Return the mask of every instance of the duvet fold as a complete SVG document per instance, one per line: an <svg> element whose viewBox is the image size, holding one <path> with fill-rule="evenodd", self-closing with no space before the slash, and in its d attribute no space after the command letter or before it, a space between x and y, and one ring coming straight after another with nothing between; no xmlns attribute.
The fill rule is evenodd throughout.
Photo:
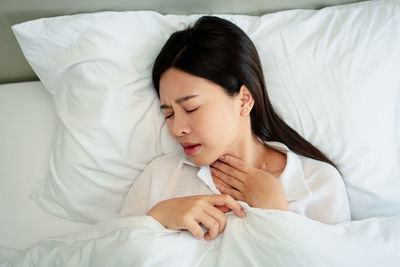
<svg viewBox="0 0 400 267"><path fill-rule="evenodd" d="M400 266L400 215L390 217L374 218L331 225L326 225L291 212L253 208L241 201L246 214L246 218L237 218L233 212L227 213L227 224L225 230L214 240L195 239L188 231L166 229L150 216L135 216L105 221L92 226L85 231L44 240L39 242L24 252L15 252L5 249L0 249L0 267L22 266L26 267L35 266L86 266L169 266L173 267L182 266L272 266L276 267L293 266Z"/></svg>

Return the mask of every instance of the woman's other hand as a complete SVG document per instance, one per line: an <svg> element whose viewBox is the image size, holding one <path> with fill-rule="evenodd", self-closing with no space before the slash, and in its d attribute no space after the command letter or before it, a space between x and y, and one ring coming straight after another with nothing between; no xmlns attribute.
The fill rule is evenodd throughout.
<svg viewBox="0 0 400 267"><path fill-rule="evenodd" d="M166 228L175 230L180 229L186 229L195 237L199 239L204 236L205 240L211 240L216 238L218 234L224 230L226 223L226 216L224 212L233 210L236 215L241 218L245 216L240 204L230 196L225 194L219 195L200 195L169 199L158 203L146 214L151 216L159 222ZM200 223L204 225L209 231L204 235L203 229L201 228Z"/></svg>
<svg viewBox="0 0 400 267"><path fill-rule="evenodd" d="M282 184L275 176L268 172L264 164L258 169L248 164L244 161L230 155L224 155L224 158L216 161L212 164L212 173L214 182L221 193L227 194L238 200L243 201L254 207L268 209L275 209L289 211Z"/></svg>

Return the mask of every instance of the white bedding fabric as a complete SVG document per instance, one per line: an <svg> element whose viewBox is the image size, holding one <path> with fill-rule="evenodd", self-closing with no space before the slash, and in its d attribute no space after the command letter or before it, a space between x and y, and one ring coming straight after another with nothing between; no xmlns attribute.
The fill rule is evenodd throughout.
<svg viewBox="0 0 400 267"><path fill-rule="evenodd" d="M44 89L38 83L33 91L14 85L6 90L0 85L0 179L0 246L22 250L35 245L24 252L0 249L0 260L13 262L2 266L195 266L256 266L400 266L400 215L384 218L374 218L331 226L322 224L291 213L253 209L247 209L247 219L240 220L230 214L225 232L215 241L194 240L187 232L165 230L149 216L131 217L103 222L85 231L87 225L60 219L39 209L28 197L31 187L46 175L51 140L56 121L52 108L49 114L50 95L43 101L44 91L36 95L35 91ZM322 138L329 141L329 146L323 146L339 164L348 175L347 186L350 190L354 218L398 213L399 209L399 156L399 90L398 65L400 54L396 46L399 42L399 1L376 1L369 4L352 6L358 10L344 27L334 27L329 31L324 28L326 43L314 35L304 35L300 30L308 28L307 21L300 23L290 19L291 10L287 12L288 21L300 26L268 35L272 44L281 37L289 38L294 48L290 51L284 46L263 46L260 50L261 57L275 55L282 49L291 55L299 55L297 61L291 60L291 64L277 64L281 67L274 70L265 65L269 87L279 89L281 73L293 73L280 68L296 69L292 85L284 83L293 91L271 90L271 98L275 99L280 111L297 130L320 145ZM304 76L305 63L315 64L329 57L316 57L314 61L304 61L310 51L326 51L324 44L331 44L331 36L337 29L347 40L362 41L366 53L360 53L358 49L345 50L340 37L333 48L344 51L327 54L334 64L328 64L326 73L333 73L331 79L344 82L333 84L325 94L332 106L326 110L335 110L336 104L343 100L345 113L323 120L316 119L307 110L312 108L308 103L321 103L314 111L325 109L324 102L319 102L311 97L299 107L295 101L304 95L302 89L319 88L306 83L325 84L322 78L315 81L310 73ZM344 6L317 12L315 16L309 16L314 21L323 15L330 14L339 22ZM291 41L296 39L295 32L301 33L305 36L304 43L316 37L321 47L308 47ZM332 131L332 125L342 117L347 119L345 131ZM310 114L304 121L297 120L289 114ZM347 34L347 30L355 29L367 25L360 34ZM305 132L312 128L314 121L319 123L321 132ZM353 154L343 149L357 141L360 146L353 146ZM262 32L252 32L259 44L263 36ZM58 238L48 238L81 230L82 232ZM339 78L346 74L357 74L347 81ZM264 16L271 19L270 29L276 29L272 19L278 16ZM281 95L291 91L293 99ZM278 99L294 101L290 106ZM353 51L357 57L355 62L349 55ZM323 17L325 22L332 23L331 17ZM336 68L351 62L344 70ZM373 37L374 42L368 42L367 37ZM37 240L48 239L34 245ZM306 12L299 19L308 17ZM270 57L281 63L280 58ZM373 24L361 24L367 20ZM347 92L350 98L343 98ZM357 124L358 120L367 124Z"/></svg>
<svg viewBox="0 0 400 267"><path fill-rule="evenodd" d="M124 195L143 169L152 159L163 154L182 150L178 143L170 136L162 114L159 109L159 101L151 84L151 70L155 57L172 32L185 28L202 15L164 15L151 11L127 11L123 12L101 12L39 19L14 25L12 29L29 63L53 97L57 113L65 128L60 127L56 132L51 159L51 173L35 191L32 199L45 210L68 219L92 223L117 217ZM389 0L385 1L363 1L355 4L334 6L317 10L289 10L257 16L222 14L218 16L231 20L242 28L254 42L259 54L271 102L285 122L337 164L343 175L349 197L353 219L400 214L400 106L399 73L400 51L400 1Z"/></svg>
<svg viewBox="0 0 400 267"><path fill-rule="evenodd" d="M28 198L34 185L41 181L45 177L49 164L49 155L53 134L57 124L57 119L50 95L40 81L6 84L0 85L0 247L7 247L19 250L27 249L41 239L85 229L88 224L74 222L57 217L46 212L37 206L35 202Z"/></svg>
<svg viewBox="0 0 400 267"><path fill-rule="evenodd" d="M18 255L10 251L1 251L0 267L21 266L72 266L76 267L81 266L158 266L207 266L272 266L276 267L285 266L336 266L400 266L400 215L384 218L374 218L333 225L322 224L291 212L251 208L243 202L241 202L247 216L242 219L237 217L231 212L227 214L227 224L224 232L213 241L197 240L187 231L170 230L166 229L150 216L134 216L102 222L83 232L42 241L30 249Z"/></svg>

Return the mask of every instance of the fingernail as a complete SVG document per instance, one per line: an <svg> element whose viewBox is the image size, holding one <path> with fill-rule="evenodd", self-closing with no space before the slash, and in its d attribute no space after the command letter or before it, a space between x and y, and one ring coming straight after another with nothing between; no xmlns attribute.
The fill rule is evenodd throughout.
<svg viewBox="0 0 400 267"><path fill-rule="evenodd" d="M216 187L220 190L224 189L223 188L223 186L219 184L216 184Z"/></svg>
<svg viewBox="0 0 400 267"><path fill-rule="evenodd" d="M213 168L211 168L211 172L215 174L216 172L217 171Z"/></svg>
<svg viewBox="0 0 400 267"><path fill-rule="evenodd" d="M224 159L224 155L223 155L218 159Z"/></svg>

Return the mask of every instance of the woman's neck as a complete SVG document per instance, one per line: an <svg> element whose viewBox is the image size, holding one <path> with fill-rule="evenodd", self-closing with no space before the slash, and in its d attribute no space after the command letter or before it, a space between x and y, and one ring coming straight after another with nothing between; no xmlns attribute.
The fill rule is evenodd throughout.
<svg viewBox="0 0 400 267"><path fill-rule="evenodd" d="M260 168L263 162L267 164L267 170L276 176L279 176L284 169L286 165L286 154L271 148L267 147L261 139L252 135L250 138L242 138L242 140L237 142L233 149L228 153L244 161L248 164L256 168Z"/></svg>

